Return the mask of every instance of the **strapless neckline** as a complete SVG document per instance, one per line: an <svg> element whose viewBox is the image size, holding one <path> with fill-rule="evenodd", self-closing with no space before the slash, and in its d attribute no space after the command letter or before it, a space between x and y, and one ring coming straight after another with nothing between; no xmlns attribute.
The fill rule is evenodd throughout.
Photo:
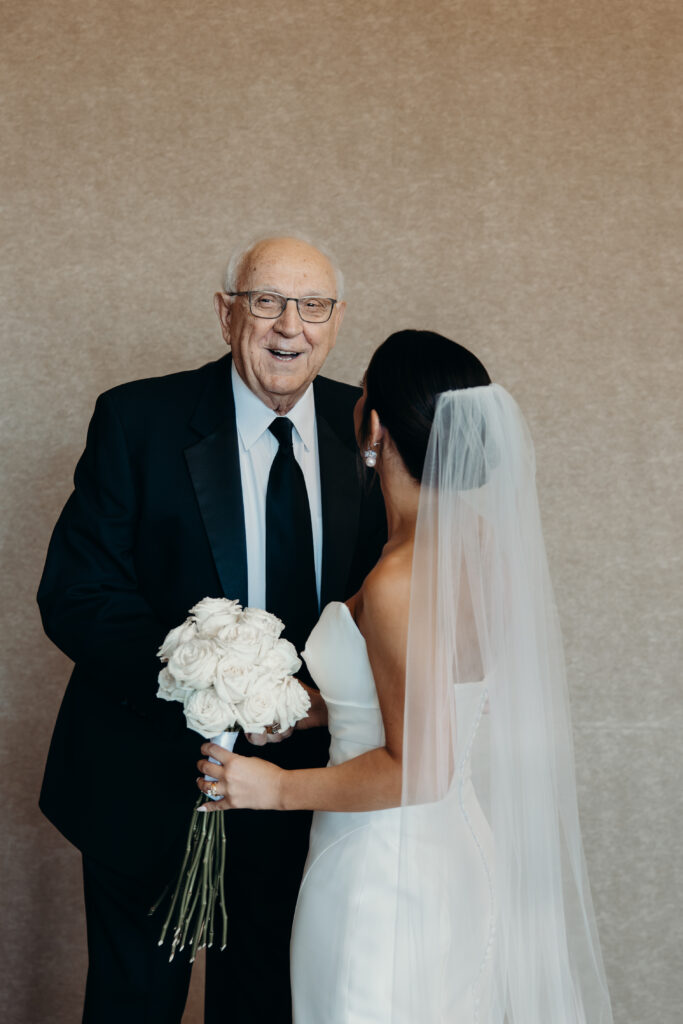
<svg viewBox="0 0 683 1024"><path fill-rule="evenodd" d="M336 620L346 619L346 627L350 627L351 634L362 644L362 650L367 658L367 642L356 621L351 610L346 602L335 600L329 602L322 611L317 623L309 635L304 649L301 653L301 657L308 663L307 656L310 652L311 641L315 642L316 635L331 627L334 631L335 625L335 613L341 610L341 616L336 616Z"/></svg>
<svg viewBox="0 0 683 1024"><path fill-rule="evenodd" d="M328 609L337 608L343 609L355 630L360 636L364 638L358 626L351 610L346 602L340 601L330 601L325 607L325 608L321 614L321 618Z"/></svg>
<svg viewBox="0 0 683 1024"><path fill-rule="evenodd" d="M328 705L355 706L360 709L378 709L379 705L365 640L348 606L342 601L334 601L327 604L309 637L301 655L322 695ZM382 727L380 718L378 725L380 731L374 730L373 735L377 744L384 741L380 734ZM330 721L330 731L334 737L334 726Z"/></svg>
<svg viewBox="0 0 683 1024"><path fill-rule="evenodd" d="M321 613L320 617L309 638L313 637L323 621L333 609L342 609L342 618L346 618L351 627L352 631L362 644L367 657L367 642L357 623L351 610L346 602L338 601L329 601ZM477 687L483 689L488 686L491 677L490 676L477 680L471 680L457 683L458 688L463 687L470 689ZM301 656L306 660L306 655L308 648L308 641Z"/></svg>
<svg viewBox="0 0 683 1024"><path fill-rule="evenodd" d="M329 602L333 605L337 605L344 609L347 616L356 632L363 640L365 643L365 639L359 627L351 610L346 602L336 601L338 602Z"/></svg>

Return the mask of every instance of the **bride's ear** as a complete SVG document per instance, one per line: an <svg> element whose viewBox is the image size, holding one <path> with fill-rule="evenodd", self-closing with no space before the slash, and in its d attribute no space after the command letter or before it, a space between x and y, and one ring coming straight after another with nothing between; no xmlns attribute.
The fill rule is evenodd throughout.
<svg viewBox="0 0 683 1024"><path fill-rule="evenodd" d="M370 413L369 432L368 442L370 447L374 447L381 444L385 437L386 432L380 421L376 410L372 409Z"/></svg>

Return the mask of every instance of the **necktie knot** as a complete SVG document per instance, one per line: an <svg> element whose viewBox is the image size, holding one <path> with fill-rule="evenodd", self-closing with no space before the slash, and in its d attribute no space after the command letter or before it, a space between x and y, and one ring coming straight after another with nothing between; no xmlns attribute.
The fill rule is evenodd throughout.
<svg viewBox="0 0 683 1024"><path fill-rule="evenodd" d="M275 437L283 451L292 450L292 437L293 423L288 417L277 417L270 423L268 428Z"/></svg>

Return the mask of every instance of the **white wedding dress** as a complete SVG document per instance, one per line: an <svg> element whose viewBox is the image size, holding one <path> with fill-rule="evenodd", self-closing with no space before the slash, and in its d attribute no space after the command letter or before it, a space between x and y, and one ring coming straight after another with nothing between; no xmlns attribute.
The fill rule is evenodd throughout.
<svg viewBox="0 0 683 1024"><path fill-rule="evenodd" d="M315 812L309 850L294 920L291 955L294 1024L485 1024L488 1014L491 957L494 931L494 881L491 834L470 779L470 749L482 719L487 693L482 682L457 687L458 749L456 776L445 800L458 802L456 843L447 852L427 840L420 852L420 872L415 891L400 891L398 855L402 816L410 814L419 830L420 807L364 812ZM303 656L329 708L330 765L336 765L384 744L383 723L365 643L346 604L334 602L327 606L308 640ZM431 1008L421 1022L404 1015L395 997L394 956L404 908L414 901L432 900L437 907L446 893L458 900L458 929L454 935L451 916L446 920L436 913L420 939L416 971L427 971ZM441 983L448 972L449 980L440 997ZM454 987L452 970L457 970L458 983Z"/></svg>

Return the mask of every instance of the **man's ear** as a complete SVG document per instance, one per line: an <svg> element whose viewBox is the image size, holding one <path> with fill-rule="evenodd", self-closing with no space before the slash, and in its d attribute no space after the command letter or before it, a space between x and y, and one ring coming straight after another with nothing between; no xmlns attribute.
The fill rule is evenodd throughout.
<svg viewBox="0 0 683 1024"><path fill-rule="evenodd" d="M230 336L230 319L232 308L232 301L230 296L223 292L217 292L214 296L214 309L221 325L221 332L226 343L229 347L231 343Z"/></svg>
<svg viewBox="0 0 683 1024"><path fill-rule="evenodd" d="M337 333L340 328L342 324L344 317L346 309L346 301L340 301L337 305L335 311L337 321L336 327Z"/></svg>

